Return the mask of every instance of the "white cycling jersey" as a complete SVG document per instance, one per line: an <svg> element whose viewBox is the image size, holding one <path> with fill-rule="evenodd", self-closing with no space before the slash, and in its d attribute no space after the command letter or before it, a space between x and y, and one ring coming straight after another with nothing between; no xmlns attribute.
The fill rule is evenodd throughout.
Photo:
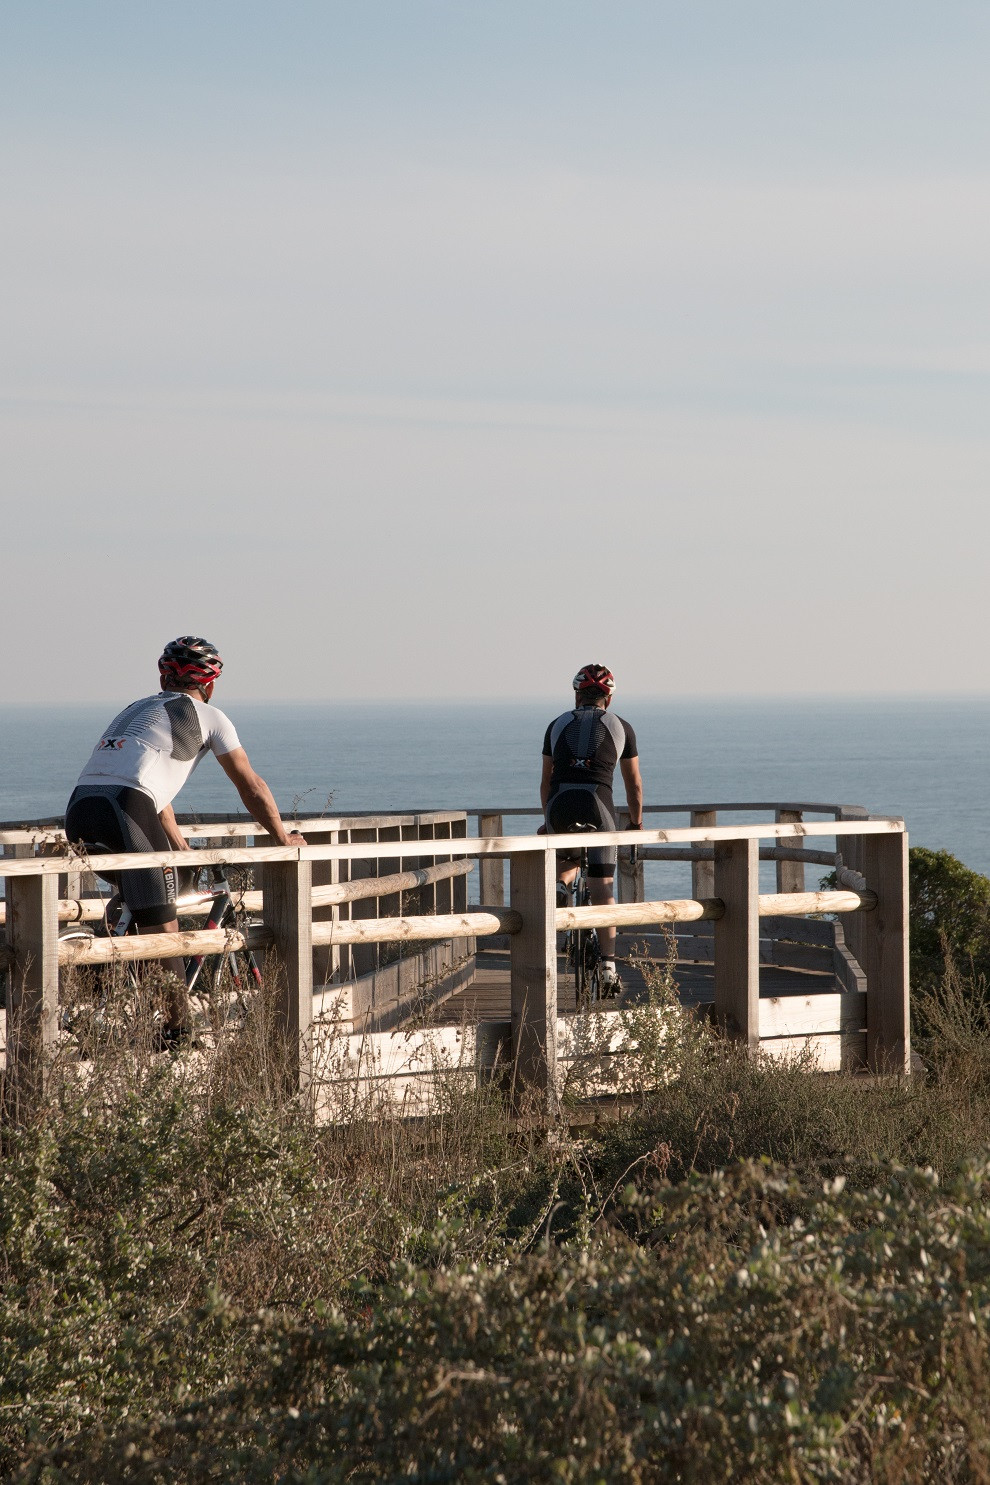
<svg viewBox="0 0 990 1485"><path fill-rule="evenodd" d="M135 787L151 797L158 813L170 804L208 750L220 757L241 746L234 726L223 712L186 692L163 692L134 702L116 717L98 742L76 785Z"/></svg>

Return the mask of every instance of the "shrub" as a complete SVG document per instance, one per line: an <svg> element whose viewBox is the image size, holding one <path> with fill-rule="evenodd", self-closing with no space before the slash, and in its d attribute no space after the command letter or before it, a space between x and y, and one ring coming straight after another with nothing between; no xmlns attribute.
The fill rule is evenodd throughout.
<svg viewBox="0 0 990 1485"><path fill-rule="evenodd" d="M990 878L970 869L948 852L916 847L909 851L911 953L911 977L914 988L930 988L943 978L947 957L979 976L990 974Z"/></svg>

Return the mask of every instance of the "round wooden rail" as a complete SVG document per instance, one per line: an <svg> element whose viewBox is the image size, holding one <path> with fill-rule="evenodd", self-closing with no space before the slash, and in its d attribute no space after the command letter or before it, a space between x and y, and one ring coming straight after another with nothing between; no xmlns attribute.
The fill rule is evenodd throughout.
<svg viewBox="0 0 990 1485"><path fill-rule="evenodd" d="M521 915L511 908L481 907L459 914L360 920L337 923L313 923L312 932L313 945L425 941L519 933L524 925ZM259 925L240 930L191 930L177 934L61 940L57 954L60 965L89 965L197 954L217 954L232 950L271 948L274 936L269 928ZM725 913L721 899L678 900L555 909L555 929L618 927L720 919ZM803 916L808 914L868 911L876 907L876 896L873 892L825 891L789 894L760 894L758 901L759 916Z"/></svg>
<svg viewBox="0 0 990 1485"><path fill-rule="evenodd" d="M698 900L691 899L562 908L555 911L555 924L557 931L606 927L644 926L648 924L716 920L724 916L724 904L719 898ZM876 907L876 895L868 891L821 891L807 893L761 894L758 899L759 916L804 916L810 914L868 911Z"/></svg>
<svg viewBox="0 0 990 1485"><path fill-rule="evenodd" d="M468 875L472 868L471 862L455 861L428 868L411 870L382 877L356 879L350 882L312 888L312 906L316 908L382 897L452 878ZM103 921L109 898L60 899L58 906L59 921L65 923ZM231 894L235 907L246 912L260 912L263 908L263 892L253 890L241 891L234 889ZM179 901L178 912L181 917L205 916L212 905L212 899L206 896L203 901L185 906ZM0 901L0 926L6 922L6 904Z"/></svg>

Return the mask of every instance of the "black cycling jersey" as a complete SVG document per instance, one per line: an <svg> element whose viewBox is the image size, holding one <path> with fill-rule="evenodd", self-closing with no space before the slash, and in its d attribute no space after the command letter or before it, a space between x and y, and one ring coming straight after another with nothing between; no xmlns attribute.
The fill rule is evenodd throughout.
<svg viewBox="0 0 990 1485"><path fill-rule="evenodd" d="M553 833L569 833L577 829L611 831L616 828L612 784L615 768L620 759L638 757L635 734L629 723L600 707L586 706L564 713L551 723L545 734L543 756L552 758L552 771L546 810L547 827ZM614 847L594 847L589 850L589 875L607 877L613 876L617 853Z"/></svg>
<svg viewBox="0 0 990 1485"><path fill-rule="evenodd" d="M567 784L581 784L611 793L614 771L619 760L639 756L635 734L630 724L623 719L599 707L585 706L565 713L554 720L546 730L542 755L553 758L551 789Z"/></svg>

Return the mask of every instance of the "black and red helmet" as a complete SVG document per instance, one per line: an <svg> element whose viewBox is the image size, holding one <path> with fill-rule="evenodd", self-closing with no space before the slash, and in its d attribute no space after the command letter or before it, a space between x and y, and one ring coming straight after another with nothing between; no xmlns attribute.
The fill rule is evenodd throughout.
<svg viewBox="0 0 990 1485"><path fill-rule="evenodd" d="M574 691L591 691L611 697L615 687L614 675L605 667L598 664L590 664L582 667L575 676L573 682Z"/></svg>
<svg viewBox="0 0 990 1485"><path fill-rule="evenodd" d="M203 686L215 681L221 672L223 663L215 646L201 637L186 635L169 642L165 647L158 663L161 675L172 679L185 686Z"/></svg>

